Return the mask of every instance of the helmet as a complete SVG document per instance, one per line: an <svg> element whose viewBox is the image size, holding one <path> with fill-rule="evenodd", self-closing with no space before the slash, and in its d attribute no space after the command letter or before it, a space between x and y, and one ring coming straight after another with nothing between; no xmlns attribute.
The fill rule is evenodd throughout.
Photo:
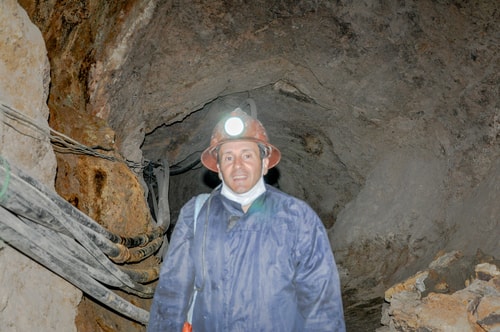
<svg viewBox="0 0 500 332"><path fill-rule="evenodd" d="M269 143L267 134L262 124L256 119L250 116L239 108L237 108L218 122L214 129L211 137L210 146L201 153L201 161L205 167L215 172L218 172L217 165L217 148L226 142L242 140L245 141L252 141L265 146L268 150L267 155L269 162L268 168L272 168L280 162L281 154L276 147Z"/></svg>

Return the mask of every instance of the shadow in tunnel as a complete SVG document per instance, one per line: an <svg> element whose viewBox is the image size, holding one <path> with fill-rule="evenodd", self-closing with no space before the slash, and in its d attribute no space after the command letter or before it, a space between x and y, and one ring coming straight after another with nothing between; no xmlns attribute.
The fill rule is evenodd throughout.
<svg viewBox="0 0 500 332"><path fill-rule="evenodd" d="M276 167L272 167L274 168L269 169L267 174L264 177L265 182L268 184L277 188L279 188L279 183L278 181L280 177L280 173L278 168Z"/></svg>
<svg viewBox="0 0 500 332"><path fill-rule="evenodd" d="M203 177L203 181L205 185L212 189L213 189L218 186L221 182L221 181L218 176L218 174L209 170L205 169L204 172Z"/></svg>

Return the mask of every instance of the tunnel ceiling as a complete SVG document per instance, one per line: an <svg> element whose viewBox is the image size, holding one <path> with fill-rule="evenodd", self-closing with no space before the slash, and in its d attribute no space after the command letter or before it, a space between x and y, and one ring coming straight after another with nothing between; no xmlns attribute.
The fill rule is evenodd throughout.
<svg viewBox="0 0 500 332"><path fill-rule="evenodd" d="M153 10L149 4L133 23L142 27L128 42L128 53L122 55L119 67L115 57L96 66L93 82L97 87L90 104L93 113L106 118L115 130L124 155L133 160L147 159L154 160L166 154L172 165L189 159L191 154L201 151L208 143L211 131L220 114L251 98L256 101L259 118L265 125L273 142L283 150L283 160L279 167L279 187L310 202L330 226L338 211L355 196L370 169L385 152L410 146L426 149L437 155L454 155L469 150L474 144L489 148L496 138L495 125L498 74L491 65L499 60L492 47L498 35L492 32L494 16L498 16L494 6L461 3L409 2L404 4L363 2L357 3L307 1L273 2L261 1L243 2L193 2L159 2Z"/></svg>
<svg viewBox="0 0 500 332"><path fill-rule="evenodd" d="M92 1L38 2L20 1L43 32L51 62L51 87L49 103L52 123L79 131L80 120L92 116L109 125L115 134L115 142L106 141L131 162L156 161L166 157L173 170L191 163L209 142L211 130L222 114L251 99L256 103L258 117L265 126L273 144L282 150L283 159L268 180L284 191L307 201L317 212L329 230L330 241L339 264L349 321L364 320L379 324L380 302L386 287L425 266L439 250L458 249L473 251L479 247L492 255L500 255L496 233L490 231L498 227L500 163L500 103L499 99L500 15L495 1L213 1ZM209 191L218 177L197 165L190 171L172 177L170 193L173 219L182 204L195 193Z"/></svg>

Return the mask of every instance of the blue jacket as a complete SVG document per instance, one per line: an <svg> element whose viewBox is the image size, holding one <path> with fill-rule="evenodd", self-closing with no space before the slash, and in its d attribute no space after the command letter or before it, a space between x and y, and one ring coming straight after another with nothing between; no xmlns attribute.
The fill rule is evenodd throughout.
<svg viewBox="0 0 500 332"><path fill-rule="evenodd" d="M182 209L163 263L151 310L148 331L180 332L188 311L194 285L199 289L194 306L193 319L193 332L243 331L248 332L267 331L280 332L329 331L345 331L339 276L327 235L323 225L316 213L306 203L267 185L266 192L254 201L245 214L239 204L229 200L221 195L219 190L215 190L199 212L195 235L193 231L195 198L191 199Z"/></svg>

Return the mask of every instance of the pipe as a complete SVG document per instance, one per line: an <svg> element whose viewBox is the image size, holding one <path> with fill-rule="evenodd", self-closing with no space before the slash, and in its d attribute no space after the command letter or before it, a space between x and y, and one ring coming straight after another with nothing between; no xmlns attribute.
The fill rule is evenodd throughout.
<svg viewBox="0 0 500 332"><path fill-rule="evenodd" d="M169 192L169 185L170 175L168 169L169 166L167 158L162 158L161 163L162 167L158 167L153 170L157 180L158 186L158 213L156 217L157 218L158 226L166 230L170 227L170 212L168 196Z"/></svg>

